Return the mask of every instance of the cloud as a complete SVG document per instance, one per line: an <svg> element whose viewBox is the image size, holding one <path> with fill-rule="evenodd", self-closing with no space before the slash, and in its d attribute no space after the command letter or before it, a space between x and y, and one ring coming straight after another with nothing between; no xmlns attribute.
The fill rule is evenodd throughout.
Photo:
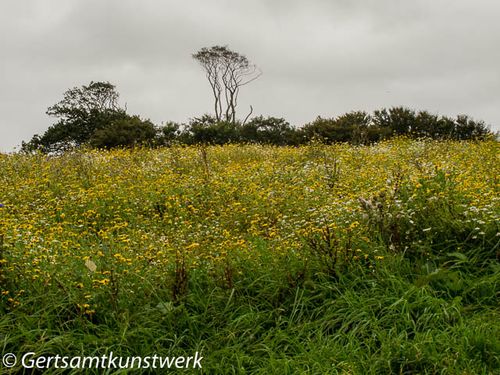
<svg viewBox="0 0 500 375"><path fill-rule="evenodd" d="M0 79L0 150L8 151L36 133L41 133L53 122L45 113L46 108L61 99L63 92L69 88L99 80L114 82L130 113L137 113L158 123L170 120L181 121L210 111L212 107L210 91L202 70L190 56L201 47L222 44L246 55L262 69L263 76L242 90L240 113L243 117L252 103L256 114L282 116L298 126L320 115L332 116L356 109L372 110L384 106L403 105L449 115L467 113L500 129L499 91L500 31L496 18L500 11L500 3L484 0L473 2L462 0L422 0L411 2L391 0L367 1L338 0L334 1L260 0L249 2L227 0L212 2L198 0L187 2L172 1L90 0L28 0L17 2L11 0L0 3L0 48L2 52Z"/></svg>

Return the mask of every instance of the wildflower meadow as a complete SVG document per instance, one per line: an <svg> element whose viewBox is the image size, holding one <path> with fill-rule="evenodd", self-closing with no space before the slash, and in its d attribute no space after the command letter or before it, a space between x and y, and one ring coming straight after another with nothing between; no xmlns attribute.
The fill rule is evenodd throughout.
<svg viewBox="0 0 500 375"><path fill-rule="evenodd" d="M500 178L499 144L495 141L440 141L397 138L369 146L312 143L298 147L239 145L120 149L110 151L80 150L59 155L33 154L0 154L0 344L3 353L72 356L103 356L111 352L121 356L190 355L198 351L203 357L198 373L217 374L391 374L500 374ZM0 373L23 373L19 363L11 368L0 368ZM120 369L115 373L139 373L137 369ZM68 373L53 368L50 373Z"/></svg>

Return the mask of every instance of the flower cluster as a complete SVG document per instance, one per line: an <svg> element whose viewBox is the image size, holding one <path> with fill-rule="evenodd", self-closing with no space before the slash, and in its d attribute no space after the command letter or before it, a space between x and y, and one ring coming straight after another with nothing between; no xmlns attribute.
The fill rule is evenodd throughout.
<svg viewBox="0 0 500 375"><path fill-rule="evenodd" d="M368 258L383 262L382 254L366 254L364 244L369 243L372 223L387 231L394 220L404 218L408 226L418 218L417 201L424 198L426 207L459 202L463 207L462 221L474 224L474 236L482 236L487 224L499 220L498 144L492 141L479 143L422 141L396 139L371 146L333 145L329 146L314 144L297 148L252 145L242 146L185 147L104 151L81 151L59 156L29 155L10 155L0 160L0 199L1 273L14 280L1 291L1 299L14 306L26 291L52 287L62 283L73 291L80 311L89 315L99 309L93 302L103 290L117 287L118 281L129 290L140 288L146 278L152 279L164 273L180 254L189 268L223 265L229 258L258 259L262 243L278 256L301 252L305 240L331 227L339 243L352 253L349 259L354 261ZM411 227L402 228L418 240L432 234L434 229L430 226L414 231Z"/></svg>

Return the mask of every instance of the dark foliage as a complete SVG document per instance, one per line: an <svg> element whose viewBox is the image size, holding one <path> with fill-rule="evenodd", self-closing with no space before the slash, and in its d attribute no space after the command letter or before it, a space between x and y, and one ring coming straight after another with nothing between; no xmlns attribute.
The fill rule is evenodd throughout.
<svg viewBox="0 0 500 375"><path fill-rule="evenodd" d="M132 147L136 145L167 146L177 143L186 144L206 144L249 143L270 144L279 146L307 144L313 140L319 140L327 144L337 143L368 144L380 141L395 136L406 136L414 138L450 139L459 140L479 140L493 135L483 121L474 120L466 115L459 115L455 118L440 116L424 111L417 112L411 109L400 107L377 110L372 114L362 111L353 111L334 118L318 118L300 128L293 127L283 118L258 116L243 124L233 118L222 120L208 114L193 119L187 124L178 124L170 121L158 128L148 120L143 120L136 116L131 116L118 106L117 101L119 96L112 84L105 82L92 82L87 86L68 90L60 102L48 108L47 114L58 118L58 122L48 128L42 136L34 135L30 141L22 144L22 151L29 152L39 150L46 153L59 153L74 147L85 145L99 148Z"/></svg>
<svg viewBox="0 0 500 375"><path fill-rule="evenodd" d="M95 131L90 140L90 145L97 148L132 147L138 145L152 145L155 141L157 135L157 131L154 125L148 120L142 120L137 116L132 116L115 121L104 127Z"/></svg>
<svg viewBox="0 0 500 375"><path fill-rule="evenodd" d="M254 118L250 121L241 127L241 139L246 142L280 145L285 145L296 144L300 142L297 132L284 118L266 117L260 116Z"/></svg>
<svg viewBox="0 0 500 375"><path fill-rule="evenodd" d="M302 130L304 134L304 139L308 141L314 138L319 139L328 144L338 142L366 143L369 140L379 140L369 131L371 116L365 112L359 111L354 111L335 118L326 119L319 117L311 123L305 125Z"/></svg>
<svg viewBox="0 0 500 375"><path fill-rule="evenodd" d="M106 127L111 123L129 118L125 110L119 107L117 102L119 95L112 84L108 82L92 82L87 86L70 89L65 92L62 100L48 109L46 113L50 116L58 118L58 122L51 126L42 136L36 135L27 143L23 142L22 150L28 152L38 150L45 152L61 152L73 147L83 145L89 141L95 132Z"/></svg>
<svg viewBox="0 0 500 375"><path fill-rule="evenodd" d="M200 118L192 119L179 136L180 143L191 144L197 144L201 143L210 144L222 144L238 142L240 141L240 132L241 126L238 122L224 121L218 121L213 117L209 115L204 115Z"/></svg>

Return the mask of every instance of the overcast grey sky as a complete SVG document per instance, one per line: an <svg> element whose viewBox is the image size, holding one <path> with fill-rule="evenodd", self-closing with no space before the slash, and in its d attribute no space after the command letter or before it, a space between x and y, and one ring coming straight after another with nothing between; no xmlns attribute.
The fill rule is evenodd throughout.
<svg viewBox="0 0 500 375"><path fill-rule="evenodd" d="M239 115L243 118L252 104L256 114L284 117L294 125L302 125L318 116L331 117L353 110L367 110L402 105L418 110L423 109L442 115L468 114L491 125L493 130L500 130L500 0L364 0L246 0L184 0L1 0L0 8L0 151L9 151L36 133L42 133L56 120L45 115L47 107L59 101L67 89L97 81L108 81L116 85L122 105L127 104L128 112L151 120L157 124L170 120L182 122L212 110L210 88L200 67L190 56L200 48L220 44L244 54L263 71L263 76L241 89Z"/></svg>

